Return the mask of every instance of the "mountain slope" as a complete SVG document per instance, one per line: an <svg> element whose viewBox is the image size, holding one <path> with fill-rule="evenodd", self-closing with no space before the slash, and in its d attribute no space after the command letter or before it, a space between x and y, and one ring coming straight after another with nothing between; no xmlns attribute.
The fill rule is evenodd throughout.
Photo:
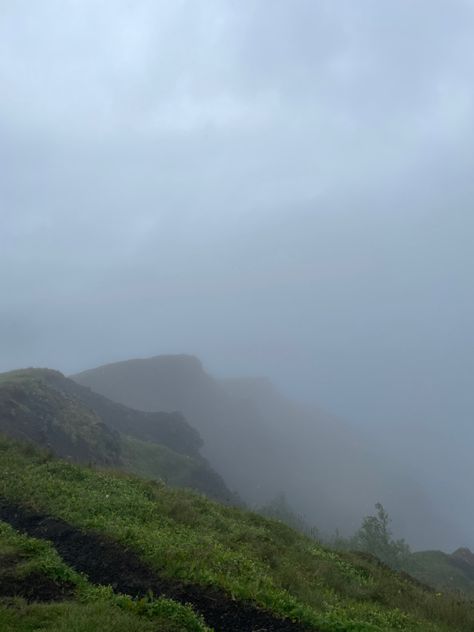
<svg viewBox="0 0 474 632"><path fill-rule="evenodd" d="M104 424L98 415L78 400L50 387L44 378L46 372L28 370L0 374L0 431L14 438L30 441L49 449L58 455L80 461L91 461L106 465L119 465L121 448L119 435Z"/></svg>
<svg viewBox="0 0 474 632"><path fill-rule="evenodd" d="M295 509L323 531L333 531L336 527L345 534L352 534L376 502L382 501L394 518L394 528L416 547L423 548L433 545L445 535L445 530L437 516L433 515L430 503L407 470L392 463L383 454L370 452L365 436L318 409L307 409L290 402L265 379L218 380L206 373L198 359L190 356L178 355L126 361L99 367L73 376L74 380L114 400L141 410L179 410L200 433L204 441L203 452L213 466L236 491L251 505L262 505L283 491ZM427 523L433 543L426 541Z"/></svg>
<svg viewBox="0 0 474 632"><path fill-rule="evenodd" d="M202 440L199 434L184 418L179 412L161 412L151 411L147 413L117 403L66 377L57 371L45 369L33 369L13 373L18 376L24 375L33 377L42 381L64 395L74 398L95 412L108 427L128 435L132 435L139 439L164 445L176 452L193 456L197 456L202 445Z"/></svg>
<svg viewBox="0 0 474 632"><path fill-rule="evenodd" d="M206 460L199 456L194 457L174 452L165 446L148 441L142 441L134 437L122 435L121 463L126 471L139 475L145 478L155 480L159 479L172 486L194 489L204 493L208 496L222 502L241 504L238 496L230 492L222 479L209 465Z"/></svg>
<svg viewBox="0 0 474 632"><path fill-rule="evenodd" d="M161 478L174 485L191 487L223 501L235 500L221 478L198 452L202 442L199 435L179 413L149 413L136 411L111 401L66 378L59 372L47 369L27 369L0 375L0 431L11 437L30 441L51 450L57 455L77 461L128 469L155 479Z"/></svg>
<svg viewBox="0 0 474 632"><path fill-rule="evenodd" d="M51 544L19 533L7 523L0 521L0 630L7 632L36 632L41 630L55 632L96 632L156 632L157 628L165 632L208 632L207 628L191 609L170 600L162 599L143 605L127 597L115 595L112 591L93 586L85 577L73 571L61 558Z"/></svg>
<svg viewBox="0 0 474 632"><path fill-rule="evenodd" d="M434 587L439 590L462 594L474 600L474 555L467 549L459 549L450 555L440 551L420 551L412 554L407 567L407 571L421 581Z"/></svg>
<svg viewBox="0 0 474 632"><path fill-rule="evenodd" d="M75 540L82 543L79 548L100 565L89 566L89 581L96 582L94 573L101 567L107 572L109 555L111 567L127 551L135 557L123 567L123 574L134 568L135 577L149 568L151 585L158 580L179 599L189 601L206 618L208 612L216 631L287 630L309 630L324 632L387 632L397 630L408 632L470 632L474 626L473 604L434 593L385 567L369 556L338 553L328 550L282 524L236 508L225 507L192 493L124 475L102 472L45 457L44 453L24 449L9 441L0 440L0 469L4 474L0 480L0 519L52 542L60 553L82 568L83 555L67 557ZM222 612L222 603L228 603L236 617L245 614L245 625L227 617L221 626L216 626L215 612ZM113 583L134 592L132 584L125 584L120 572ZM94 554L94 542L101 543L102 555ZM262 616L267 623L261 626Z"/></svg>

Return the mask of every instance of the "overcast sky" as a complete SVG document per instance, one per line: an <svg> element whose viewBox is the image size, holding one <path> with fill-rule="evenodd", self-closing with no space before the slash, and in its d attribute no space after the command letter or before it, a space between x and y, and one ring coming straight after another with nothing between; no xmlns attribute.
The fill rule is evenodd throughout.
<svg viewBox="0 0 474 632"><path fill-rule="evenodd" d="M195 352L216 375L266 374L293 396L314 401L347 419L403 444L407 460L421 453L423 474L441 486L448 476L472 480L470 461L474 399L473 273L474 267L474 2L470 0L175 0L166 2L155 0L0 0L0 370L26 365L48 365L70 373L105 362L166 352Z"/></svg>

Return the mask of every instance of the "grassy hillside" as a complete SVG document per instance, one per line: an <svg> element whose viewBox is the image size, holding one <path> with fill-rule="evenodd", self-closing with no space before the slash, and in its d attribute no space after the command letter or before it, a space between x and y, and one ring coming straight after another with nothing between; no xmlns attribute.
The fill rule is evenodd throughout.
<svg viewBox="0 0 474 632"><path fill-rule="evenodd" d="M452 554L452 555L439 551L421 551L412 554L407 565L407 570L415 577L421 581L433 586L438 590L456 592L460 593L474 600L474 566L460 555Z"/></svg>
<svg viewBox="0 0 474 632"><path fill-rule="evenodd" d="M56 454L79 461L92 461L103 464L116 465L120 463L120 436L107 426L95 412L78 399L50 387L45 378L49 372L30 370L26 370L0 374L0 431L14 438L30 441L51 450Z"/></svg>
<svg viewBox="0 0 474 632"><path fill-rule="evenodd" d="M84 530L109 536L129 551L134 551L162 578L201 590L219 589L239 604L252 602L268 612L298 621L309 630L375 632L397 630L426 632L471 631L474 627L474 610L472 605L425 589L408 578L394 573L368 556L338 553L328 550L282 524L236 508L225 507L194 493L174 489L127 475L95 470L60 461L30 447L22 448L8 440L0 440L0 498L61 519Z"/></svg>
<svg viewBox="0 0 474 632"><path fill-rule="evenodd" d="M236 500L222 479L198 452L202 442L199 435L180 414L163 412L149 413L134 410L114 402L66 378L59 372L46 369L28 369L0 374L0 431L13 438L30 441L59 455L80 462L89 462L126 469L153 479L162 479L173 485L194 488L224 502Z"/></svg>
<svg viewBox="0 0 474 632"><path fill-rule="evenodd" d="M72 380L67 378L57 371L45 370L33 370L32 372L53 387L63 393L73 396L96 412L107 426L124 434L133 436L143 441L150 441L167 447L177 453L192 456L199 456L199 451L203 444L201 437L195 428L193 428L179 412L163 412L159 407L149 412L134 409L116 402Z"/></svg>
<svg viewBox="0 0 474 632"><path fill-rule="evenodd" d="M200 619L191 609L167 599L144 602L135 601L124 596L115 595L111 590L94 586L64 563L49 543L19 534L6 523L0 521L0 630L7 632L31 632L35 631L70 632L154 632L158 629L168 632L206 632L206 627Z"/></svg>
<svg viewBox="0 0 474 632"><path fill-rule="evenodd" d="M122 462L125 470L147 479L155 480L160 479L165 483L171 486L185 488L194 489L221 501L238 503L238 498L229 492L223 482L209 466L206 460L199 457L191 457L187 455L177 454L165 446L143 441L129 436L122 436Z"/></svg>

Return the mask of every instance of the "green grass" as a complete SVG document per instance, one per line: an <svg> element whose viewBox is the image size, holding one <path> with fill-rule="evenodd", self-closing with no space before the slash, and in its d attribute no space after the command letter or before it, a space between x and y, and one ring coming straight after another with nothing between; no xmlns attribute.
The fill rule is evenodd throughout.
<svg viewBox="0 0 474 632"><path fill-rule="evenodd" d="M82 604L75 602L56 604L37 604L29 605L19 601L13 606L5 606L0 604L0 630L11 632L93 632L99 630L106 632L156 632L156 624L151 621L144 621L131 614L125 613L116 608L97 603L93 604Z"/></svg>
<svg viewBox="0 0 474 632"><path fill-rule="evenodd" d="M76 458L75 450L82 446L79 454L89 454L90 459L103 463L119 463L120 442L118 437L106 428L96 413L77 399L52 389L42 378L45 372L54 374L54 371L19 370L0 374L0 427L4 428L6 433L11 432L13 436L20 436L14 432L22 429L24 438L33 441L44 435L53 446L57 442L63 446L63 450L71 449L71 457Z"/></svg>
<svg viewBox="0 0 474 632"><path fill-rule="evenodd" d="M407 566L407 570L420 581L430 584L437 588L438 590L456 592L461 593L474 599L474 569L467 573L456 565L451 556L440 551L422 551L411 554Z"/></svg>
<svg viewBox="0 0 474 632"><path fill-rule="evenodd" d="M243 510L221 506L195 493L182 491L127 475L84 468L53 459L31 447L21 448L7 440L0 440L0 495L42 512L48 512L79 526L105 533L137 551L155 568L166 576L203 585L216 585L238 599L251 600L279 615L288 617L327 632L345 631L376 632L396 630L425 632L472 631L474 627L474 609L470 603L456 600L447 595L431 593L363 556L331 551L282 524Z"/></svg>
<svg viewBox="0 0 474 632"><path fill-rule="evenodd" d="M178 454L165 446L154 443L141 441L132 437L122 435L122 459L125 470L151 480L161 480L165 483L174 487L192 488L196 479L204 467L203 463L197 459L186 455Z"/></svg>
<svg viewBox="0 0 474 632"><path fill-rule="evenodd" d="M38 573L56 581L69 582L77 586L81 585L84 579L64 564L54 549L46 542L28 537L18 533L6 523L0 521L0 578L5 571L3 560L11 558L14 562L14 577L27 578L31 575ZM7 571L11 572L10 564Z"/></svg>
<svg viewBox="0 0 474 632"><path fill-rule="evenodd" d="M34 370L22 369L17 370L5 372L0 373L0 383L20 382L30 382L35 379L34 374Z"/></svg>
<svg viewBox="0 0 474 632"><path fill-rule="evenodd" d="M156 602L155 611L149 615L142 615L128 612L108 599L100 599L90 602L70 601L52 604L27 604L20 599L8 604L0 602L0 630L11 632L98 632L158 632L204 632L208 630L190 610L174 602L162 599Z"/></svg>
<svg viewBox="0 0 474 632"><path fill-rule="evenodd" d="M157 420L145 413L126 408L89 391L55 371L46 369L25 369L0 374L0 432L17 439L28 440L48 447L54 453L77 462L87 463L91 462L119 468L150 479L160 479L173 486L195 489L223 502L237 501L226 487L224 482L198 453L200 439L196 432L179 416L175 419L165 413L156 413ZM143 441L139 437L147 436L156 421L156 435L171 443L174 448L151 441ZM115 427L121 428L123 424L133 436L116 431Z"/></svg>
<svg viewBox="0 0 474 632"><path fill-rule="evenodd" d="M28 604L22 599L0 599L0 630L11 632L95 632L99 630L106 632L154 632L158 629L167 632L207 632L207 628L192 610L168 599L151 599L133 600L126 596L115 595L110 588L93 586L88 583L85 577L75 572L64 563L49 543L19 534L6 523L0 522L0 576L2 572L1 560L6 556L17 561L13 569L14 577L25 579L41 574L60 583L66 581L75 587L74 597L59 603L37 604ZM12 573L11 563L7 572Z"/></svg>

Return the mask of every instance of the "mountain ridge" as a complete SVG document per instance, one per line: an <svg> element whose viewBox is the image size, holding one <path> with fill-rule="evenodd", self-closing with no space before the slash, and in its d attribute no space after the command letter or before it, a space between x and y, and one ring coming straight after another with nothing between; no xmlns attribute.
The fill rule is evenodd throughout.
<svg viewBox="0 0 474 632"><path fill-rule="evenodd" d="M433 525L430 534L434 541L443 542L447 528L434 510L408 468L401 468L380 452L371 452L362 433L319 409L307 408L294 403L283 395L265 378L244 378L219 380L208 373L200 360L189 354L155 356L111 363L73 375L72 379L114 400L141 410L180 410L203 438L203 453L211 464L238 493L252 506L263 505L282 492L292 499L292 504L298 512L326 532L333 532L336 528L348 534L354 531L376 502L383 501L395 518L396 528L406 539L424 548L435 543L424 544L427 522Z"/></svg>
<svg viewBox="0 0 474 632"><path fill-rule="evenodd" d="M229 491L223 480L209 465L200 452L202 441L199 435L179 413L137 411L112 401L74 382L55 370L31 368L0 374L0 431L13 438L29 441L50 450L59 456L81 462L89 462L101 466L124 468L145 473L151 478L165 478L169 483L194 488L226 502L237 502L236 496ZM146 452L146 469L142 463Z"/></svg>

